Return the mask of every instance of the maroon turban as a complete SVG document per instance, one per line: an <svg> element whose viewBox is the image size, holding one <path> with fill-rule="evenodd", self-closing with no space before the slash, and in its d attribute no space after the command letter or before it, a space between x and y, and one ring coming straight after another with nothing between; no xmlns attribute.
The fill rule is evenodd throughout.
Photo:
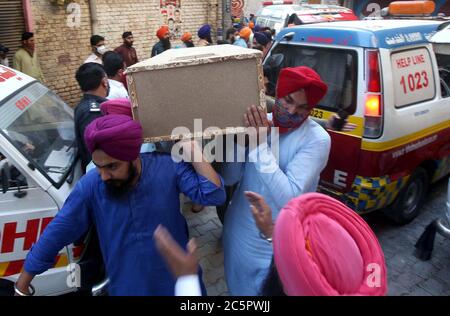
<svg viewBox="0 0 450 316"><path fill-rule="evenodd" d="M131 103L129 99L125 98L116 98L118 99L113 99L106 101L102 103L100 107L102 115L119 114L126 115L130 117L132 117Z"/></svg>
<svg viewBox="0 0 450 316"><path fill-rule="evenodd" d="M320 100L324 97L328 89L327 85L323 82L318 74L312 69L308 67L300 66L302 67L287 68L282 69L279 76L277 87L277 97L282 98L287 95L302 89L304 89L309 107L312 108L317 105Z"/></svg>
<svg viewBox="0 0 450 316"><path fill-rule="evenodd" d="M123 161L134 161L139 155L143 137L142 132L142 128L139 122L135 121L130 116L115 114L111 114L96 119L87 126L84 135L86 144L89 151L92 154L95 150L100 149L113 158Z"/></svg>

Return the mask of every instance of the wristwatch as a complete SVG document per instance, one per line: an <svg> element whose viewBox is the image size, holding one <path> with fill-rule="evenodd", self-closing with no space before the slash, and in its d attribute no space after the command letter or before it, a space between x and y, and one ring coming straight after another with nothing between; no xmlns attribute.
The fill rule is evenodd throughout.
<svg viewBox="0 0 450 316"><path fill-rule="evenodd" d="M260 231L259 234L260 238L264 239L265 240L270 243L272 243L272 237L269 238L267 237Z"/></svg>

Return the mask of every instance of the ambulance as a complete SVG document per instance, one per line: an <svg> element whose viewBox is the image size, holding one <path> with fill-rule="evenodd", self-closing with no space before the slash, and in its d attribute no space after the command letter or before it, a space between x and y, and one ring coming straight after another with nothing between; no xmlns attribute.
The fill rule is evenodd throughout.
<svg viewBox="0 0 450 316"><path fill-rule="evenodd" d="M0 295L14 295L13 285L23 268L26 255L61 207L81 175L81 169L76 159L76 150L74 130L74 111L55 94L37 80L15 70L0 65L0 182L2 187L0 194ZM86 240L75 245L69 245L60 251L51 269L34 279L33 284L36 289L36 295L58 295L76 291L81 285L81 275L88 275L89 262L86 257Z"/></svg>
<svg viewBox="0 0 450 316"><path fill-rule="evenodd" d="M396 2L384 11L390 18L305 25L285 28L277 35L275 44L268 55L282 54L284 58L281 67L309 66L317 71L329 87L327 95L310 114L315 119L329 119L333 114L344 112L348 115L348 122L355 124L356 128L348 132L331 132L332 144L328 165L321 175L320 190L342 201L359 213L365 213L381 209L398 224L405 224L411 221L418 215L428 187L432 183L448 175L450 171L450 67L449 38L439 48L429 41L436 32L447 27L450 21L443 18L433 18L426 15L434 11L434 3L429 1L418 1L418 6L404 7L402 3ZM425 17L410 18L411 13Z"/></svg>
<svg viewBox="0 0 450 316"><path fill-rule="evenodd" d="M264 7L256 12L256 25L263 27L269 27L278 33L284 27L291 23L302 24L306 24L324 22L330 22L344 20L358 20L358 18L351 9L336 5L314 4L293 4L293 1L267 1L263 2ZM295 17L295 19L290 22L290 20Z"/></svg>

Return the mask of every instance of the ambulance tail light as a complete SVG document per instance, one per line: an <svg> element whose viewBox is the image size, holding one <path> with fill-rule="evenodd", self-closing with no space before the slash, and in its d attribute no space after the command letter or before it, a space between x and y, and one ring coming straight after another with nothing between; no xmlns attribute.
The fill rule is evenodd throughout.
<svg viewBox="0 0 450 316"><path fill-rule="evenodd" d="M367 91L365 100L364 111L365 122L364 129L364 137L371 138L377 138L381 136L382 130L383 116L382 93L380 72L379 53L375 50L369 50L366 57L367 62L366 69Z"/></svg>

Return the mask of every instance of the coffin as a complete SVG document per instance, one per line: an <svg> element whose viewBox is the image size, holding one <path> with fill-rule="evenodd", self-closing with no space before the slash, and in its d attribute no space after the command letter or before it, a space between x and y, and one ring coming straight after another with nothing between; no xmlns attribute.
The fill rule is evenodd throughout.
<svg viewBox="0 0 450 316"><path fill-rule="evenodd" d="M140 121L144 130L144 142L151 142L175 140L185 137L200 137L209 138L215 134L231 134L246 131L243 127L243 118L246 108L254 104L266 108L265 99L261 52L232 45L217 45L217 46L171 49L161 54L127 68L127 77L134 118ZM211 127L217 128L212 132Z"/></svg>

